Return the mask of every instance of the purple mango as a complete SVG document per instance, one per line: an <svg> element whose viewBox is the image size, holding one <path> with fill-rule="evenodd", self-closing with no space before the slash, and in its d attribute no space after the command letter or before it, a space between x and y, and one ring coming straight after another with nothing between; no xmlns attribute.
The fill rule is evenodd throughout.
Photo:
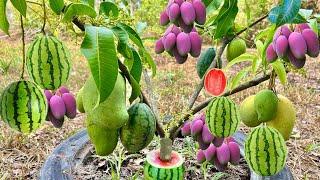
<svg viewBox="0 0 320 180"><path fill-rule="evenodd" d="M62 127L64 122L64 118L60 119L56 119L51 113L50 110L47 116L47 121L50 121L53 125L55 128L60 128Z"/></svg>
<svg viewBox="0 0 320 180"><path fill-rule="evenodd" d="M235 142L230 142L227 144L230 152L230 163L234 165L235 165L239 164L240 158L240 149L239 145Z"/></svg>
<svg viewBox="0 0 320 180"><path fill-rule="evenodd" d="M214 137L211 133L207 125L205 124L203 125L202 134L202 138L205 143L211 143L213 141Z"/></svg>
<svg viewBox="0 0 320 180"><path fill-rule="evenodd" d="M198 163L202 163L206 161L206 159L204 153L202 149L199 149L196 156L197 156L197 161Z"/></svg>
<svg viewBox="0 0 320 180"><path fill-rule="evenodd" d="M227 164L221 164L217 158L214 158L213 163L218 171L222 172L226 170L227 168Z"/></svg>
<svg viewBox="0 0 320 180"><path fill-rule="evenodd" d="M155 51L158 55L159 54L163 53L165 49L164 50L164 45L162 41L162 36L160 39L156 41L155 47Z"/></svg>
<svg viewBox="0 0 320 180"><path fill-rule="evenodd" d="M181 33L181 32L180 28L174 25L173 24L171 32L175 34L177 36L179 36L177 35Z"/></svg>
<svg viewBox="0 0 320 180"><path fill-rule="evenodd" d="M183 32L182 32L177 36L176 41L176 45L178 52L181 56L185 56L190 52L191 48L191 42L188 34Z"/></svg>
<svg viewBox="0 0 320 180"><path fill-rule="evenodd" d="M64 116L66 112L66 108L64 102L60 96L56 95L54 95L50 100L49 104L51 112L52 112L53 117L55 117L57 119L62 119Z"/></svg>
<svg viewBox="0 0 320 180"><path fill-rule="evenodd" d="M276 55L277 53L278 57L283 58L287 52L289 44L288 46L288 40L284 35L280 35L277 39L275 43L276 43L275 45L276 49L275 49L276 51Z"/></svg>
<svg viewBox="0 0 320 180"><path fill-rule="evenodd" d="M307 54L311 57L317 57L319 54L320 46L317 34L311 29L305 29L302 31L302 35L307 45Z"/></svg>
<svg viewBox="0 0 320 180"><path fill-rule="evenodd" d="M175 46L176 42L176 35L174 33L170 33L164 37L164 42L163 40L164 44L164 47L166 51L169 51Z"/></svg>
<svg viewBox="0 0 320 180"><path fill-rule="evenodd" d="M303 30L307 29L311 29L311 27L306 23L301 23L303 24L298 24L296 25L294 30L295 32L299 32L299 33L303 32Z"/></svg>
<svg viewBox="0 0 320 180"><path fill-rule="evenodd" d="M181 132L182 136L189 136L191 133L191 122L186 122L181 129Z"/></svg>
<svg viewBox="0 0 320 180"><path fill-rule="evenodd" d="M53 95L51 91L49 90L45 90L44 93L46 97L48 103L49 103L51 98Z"/></svg>
<svg viewBox="0 0 320 180"><path fill-rule="evenodd" d="M172 51L172 56L175 57L176 61L178 64L182 64L185 63L188 58L188 55L182 56L180 55L177 49L178 48L174 48Z"/></svg>
<svg viewBox="0 0 320 180"><path fill-rule="evenodd" d="M180 8L178 4L176 3L172 3L170 7L169 8L169 18L170 22L175 22L180 16Z"/></svg>
<svg viewBox="0 0 320 180"><path fill-rule="evenodd" d="M195 11L196 17L196 19L195 19L198 24L203 25L205 24L206 20L206 8L204 4L204 3L201 2L201 0L194 0L193 3L192 2Z"/></svg>
<svg viewBox="0 0 320 180"><path fill-rule="evenodd" d="M205 157L207 161L212 161L213 159L216 155L216 147L212 144L210 144L210 145L204 152Z"/></svg>
<svg viewBox="0 0 320 180"><path fill-rule="evenodd" d="M205 150L209 147L210 143L207 143L203 142L202 136L197 136L196 139L198 143L200 149Z"/></svg>
<svg viewBox="0 0 320 180"><path fill-rule="evenodd" d="M191 48L190 52L191 56L195 57L199 57L201 52L202 43L202 39L201 38L197 32L191 32L189 35L190 40L191 44Z"/></svg>
<svg viewBox="0 0 320 180"><path fill-rule="evenodd" d="M224 142L224 138L216 137L215 136L212 142L216 147L220 147L223 143Z"/></svg>
<svg viewBox="0 0 320 180"><path fill-rule="evenodd" d="M272 44L274 49L276 49L275 44L276 41L280 35L283 35L288 39L290 35L292 32L288 26L286 25L282 25L284 26L279 27L275 33L273 38L273 42Z"/></svg>
<svg viewBox="0 0 320 180"><path fill-rule="evenodd" d="M302 57L304 58L299 59L295 57L291 51L288 51L287 56L288 59L291 63L292 64L298 69L299 69L303 67L304 67L306 60L306 56Z"/></svg>
<svg viewBox="0 0 320 180"><path fill-rule="evenodd" d="M169 17L166 11L163 11L160 15L160 24L161 26L165 26L166 25L170 22Z"/></svg>
<svg viewBox="0 0 320 180"><path fill-rule="evenodd" d="M217 148L216 153L217 158L221 165L222 164L227 164L230 160L230 152L229 148L227 144L223 143L220 147Z"/></svg>
<svg viewBox="0 0 320 180"><path fill-rule="evenodd" d="M184 1L185 0L174 0L174 3L177 3L180 7L181 5Z"/></svg>
<svg viewBox="0 0 320 180"><path fill-rule="evenodd" d="M296 32L292 32L294 33L291 33L288 40L289 44L289 46L293 55L297 58L300 59L304 58L306 53L307 53L307 45L301 33Z"/></svg>
<svg viewBox="0 0 320 180"><path fill-rule="evenodd" d="M277 58L277 56L276 51L275 51L273 46L271 44L267 47L266 52L266 60L270 63L274 62Z"/></svg>
<svg viewBox="0 0 320 180"><path fill-rule="evenodd" d="M62 95L62 99L65 105L66 109L66 116L71 119L75 118L77 113L76 99L75 98L71 93L66 93Z"/></svg>
<svg viewBox="0 0 320 180"><path fill-rule="evenodd" d="M185 1L187 2L183 2L180 7L181 15L182 19L186 25L192 25L196 18L195 10L192 4L192 3Z"/></svg>
<svg viewBox="0 0 320 180"><path fill-rule="evenodd" d="M201 135L203 127L203 125L204 125L202 121L198 120L196 121L191 123L191 135L195 137L199 135Z"/></svg>
<svg viewBox="0 0 320 180"><path fill-rule="evenodd" d="M194 24L193 23L189 25L185 24L183 20L181 19L183 18L179 18L178 20L178 24L180 28L181 28L183 32L188 33L189 33L193 30L194 26Z"/></svg>

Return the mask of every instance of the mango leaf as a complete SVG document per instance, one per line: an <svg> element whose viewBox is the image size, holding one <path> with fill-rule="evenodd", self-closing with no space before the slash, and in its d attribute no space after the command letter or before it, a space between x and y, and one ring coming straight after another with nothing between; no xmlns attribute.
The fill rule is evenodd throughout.
<svg viewBox="0 0 320 180"><path fill-rule="evenodd" d="M129 37L135 45L136 44L139 48L143 48L144 50L144 46L142 41L138 33L133 29L129 26L123 23L118 23L117 26L122 28L128 33Z"/></svg>
<svg viewBox="0 0 320 180"><path fill-rule="evenodd" d="M63 21L66 22L70 22L73 18L77 16L86 15L92 18L95 18L97 15L94 9L91 7L85 4L77 3L72 3L67 9L63 18Z"/></svg>
<svg viewBox="0 0 320 180"><path fill-rule="evenodd" d="M131 48L133 55L133 62L132 66L130 70L130 73L136 81L138 83L140 82L142 71L142 64L141 59L138 53L135 49Z"/></svg>
<svg viewBox="0 0 320 180"><path fill-rule="evenodd" d="M301 0L283 0L283 2L279 5L271 9L270 13L268 18L270 22L275 24L278 26L280 26L284 24L292 22L297 15L301 6Z"/></svg>
<svg viewBox="0 0 320 180"><path fill-rule="evenodd" d="M297 16L291 21L288 23L295 24L306 23L307 21L301 14L297 14Z"/></svg>
<svg viewBox="0 0 320 180"><path fill-rule="evenodd" d="M139 52L140 55L144 63L145 61L148 64L152 71L152 76L153 78L156 74L156 65L154 61L149 52L145 49L140 49Z"/></svg>
<svg viewBox="0 0 320 180"><path fill-rule="evenodd" d="M238 57L234 59L230 62L229 62L225 68L226 70L230 68L232 66L238 63L245 62L252 62L254 58L257 58L257 56L252 54L245 53L243 54Z"/></svg>
<svg viewBox="0 0 320 180"><path fill-rule="evenodd" d="M139 83L137 83L137 82L131 74L130 77L130 78L132 90L131 95L129 99L130 103L132 103L141 93L141 91Z"/></svg>
<svg viewBox="0 0 320 180"><path fill-rule="evenodd" d="M318 34L318 24L316 19L310 19L309 22L309 24L313 31L317 34Z"/></svg>
<svg viewBox="0 0 320 180"><path fill-rule="evenodd" d="M112 30L104 27L87 26L85 30L85 36L83 42L81 46L81 53L85 56L89 63L90 69L96 84L99 90L100 94L100 103L104 101L108 98L112 91L114 87L118 74L118 62L117 53L115 47L114 36Z"/></svg>
<svg viewBox="0 0 320 180"><path fill-rule="evenodd" d="M225 2L221 10L220 11L218 16L214 24L218 25L215 31L214 38L217 39L222 37L228 34L231 28L233 27L235 18L238 12L237 0L225 0ZM226 9L228 10L225 10Z"/></svg>
<svg viewBox="0 0 320 180"><path fill-rule="evenodd" d="M26 17L26 15L27 5L25 0L11 0L12 5L19 11L22 16Z"/></svg>
<svg viewBox="0 0 320 180"><path fill-rule="evenodd" d="M58 15L60 15L64 7L64 0L49 0L49 3L50 7L53 11L55 13Z"/></svg>
<svg viewBox="0 0 320 180"><path fill-rule="evenodd" d="M256 73L262 62L262 59L257 57L255 58L254 58L252 62L252 67L251 65L252 69L252 72L255 73Z"/></svg>
<svg viewBox="0 0 320 180"><path fill-rule="evenodd" d="M104 1L106 2L101 2L100 7L100 13L104 13L105 15L109 17L109 16L118 17L119 15L119 10L117 6L117 5L112 2L108 1Z"/></svg>
<svg viewBox="0 0 320 180"><path fill-rule="evenodd" d="M247 67L238 72L236 76L233 77L235 78L232 78L231 84L230 88L231 90L238 86L243 78L246 77L246 76L251 68L252 67Z"/></svg>
<svg viewBox="0 0 320 180"><path fill-rule="evenodd" d="M272 63L271 62L273 69L274 69L276 73L279 78L280 81L282 85L286 85L287 81L287 74L285 68L283 64L280 60L278 60L276 61Z"/></svg>
<svg viewBox="0 0 320 180"><path fill-rule="evenodd" d="M223 1L224 0L211 0L210 4L208 1L207 3L203 1L206 6L206 13L211 15L212 12L218 9L219 9L220 6Z"/></svg>
<svg viewBox="0 0 320 180"><path fill-rule="evenodd" d="M9 23L7 19L6 12L6 6L7 0L1 0L0 3L0 28L5 34L9 35Z"/></svg>
<svg viewBox="0 0 320 180"><path fill-rule="evenodd" d="M95 0L82 0L80 1L92 7L93 9L95 6Z"/></svg>
<svg viewBox="0 0 320 180"><path fill-rule="evenodd" d="M313 12L313 10L311 9L300 9L299 12L299 14L303 16L305 19L309 19L311 16Z"/></svg>
<svg viewBox="0 0 320 180"><path fill-rule="evenodd" d="M126 59L131 59L132 57L132 52L128 44L129 42L129 36L126 31L122 28L117 26L113 26L115 27L112 27L112 30L117 37L118 39L118 45L117 49L119 53L123 55Z"/></svg>

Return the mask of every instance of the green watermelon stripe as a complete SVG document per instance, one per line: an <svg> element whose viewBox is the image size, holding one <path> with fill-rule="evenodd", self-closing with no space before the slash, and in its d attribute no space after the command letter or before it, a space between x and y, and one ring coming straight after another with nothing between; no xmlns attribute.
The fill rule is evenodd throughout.
<svg viewBox="0 0 320 180"><path fill-rule="evenodd" d="M218 117L218 112L220 108L219 109L219 105L222 103L218 103L222 100L221 99L220 97L218 100L213 103L217 104L218 108L216 109L214 109L214 117ZM214 118L214 121L213 128L217 130L217 118ZM216 134L217 136L219 135L217 134Z"/></svg>
<svg viewBox="0 0 320 180"><path fill-rule="evenodd" d="M45 108L46 109L42 109L42 107L46 107L45 101L41 101L43 102L42 106L40 103L41 102L40 100L40 96L42 99L45 98L43 94L39 94L41 95L37 94L42 92L40 92L35 90L35 87L33 87L33 92L35 92L36 99L38 103L38 107L37 110L38 108L38 113L40 114L44 112L45 112L46 115L47 113L47 109ZM42 123L41 120L41 116L39 116L37 123L40 125Z"/></svg>
<svg viewBox="0 0 320 180"><path fill-rule="evenodd" d="M31 100L28 100L27 103L28 116L29 122L28 121L29 125L29 130L30 132L33 131L33 125L32 116L32 112L30 111L32 108ZM32 98L32 95L30 90L26 81L24 81L24 83L25 89L27 93L27 97L30 98Z"/></svg>
<svg viewBox="0 0 320 180"><path fill-rule="evenodd" d="M256 152L257 152L259 152L260 148L259 150L260 144L259 139L261 138L259 138L261 134L260 132L261 128L258 128L257 133L256 144L257 144L256 148ZM259 154L257 153L256 153L256 157L254 158L256 158L256 162L261 162L259 158ZM257 165L257 169L260 173L261 172L261 168L260 164L255 164Z"/></svg>
<svg viewBox="0 0 320 180"><path fill-rule="evenodd" d="M210 111L213 105L213 101L214 102L216 98L214 99L210 102L206 112L206 124L207 124L209 129L212 129L211 124L208 120L209 119L211 119L211 111Z"/></svg>
<svg viewBox="0 0 320 180"><path fill-rule="evenodd" d="M66 48L62 43L62 42L57 39L51 37L52 39L56 44L57 52L60 52L59 49L60 46L60 50L63 52L61 53L64 57L64 59L69 59L70 57L69 58L69 54L70 53L66 52ZM67 67L66 66L67 71L66 76L65 78L61 78L65 81L67 80L69 75L71 66L69 61L62 61L65 62Z"/></svg>
<svg viewBox="0 0 320 180"><path fill-rule="evenodd" d="M281 146L281 141L282 135L274 130L276 132L273 132L279 135L277 136L279 141L279 147L281 148L279 148L281 152L281 155L283 155L287 154L284 152L285 147ZM281 163L280 164L282 168L283 164L285 164L285 158L281 158ZM282 156L284 157L286 156Z"/></svg>
<svg viewBox="0 0 320 180"><path fill-rule="evenodd" d="M28 60L29 63L27 63L28 70L32 73L30 73L32 78L36 83L37 81L37 80L35 76L34 69L35 64L33 63L34 61L33 62L34 55L37 55L38 57L36 58L39 58L39 56L40 55L36 53L33 54L34 51L38 51L38 53L40 48L39 48L41 43L41 39L39 38L30 46L31 48L30 53L29 57L30 57ZM37 47L38 49L36 49Z"/></svg>
<svg viewBox="0 0 320 180"><path fill-rule="evenodd" d="M274 170L273 172L272 170L272 174L274 174L275 173L277 168L278 168L278 158L277 147L276 149L277 145L276 147L275 136L274 138L275 134L272 132L270 132L272 140L273 147L275 151L274 152L274 156L273 157L275 158L274 163L275 161Z"/></svg>
<svg viewBox="0 0 320 180"><path fill-rule="evenodd" d="M221 116L220 116L223 120L221 126L219 126L223 128L222 129L221 135L224 136L225 136L225 129L226 117L227 119L226 114L227 116L226 111L226 100L223 96L221 99L222 99L222 104L221 102L222 109L221 107L222 111Z"/></svg>
<svg viewBox="0 0 320 180"><path fill-rule="evenodd" d="M48 74L51 78L47 80L44 80L45 84L45 86L50 87L50 89L55 87L55 82L54 82L56 74L55 75L54 69L56 69L53 64L53 60L54 60L53 56L51 52L51 50L49 46L49 42L47 37L45 37L45 46L47 50L48 58L45 60L47 60L46 63L49 64L50 68L49 66L49 74ZM60 61L59 59L58 61Z"/></svg>
<svg viewBox="0 0 320 180"><path fill-rule="evenodd" d="M229 106L229 112L232 113L228 115L232 116L234 113L232 112L234 104L232 103L230 99L227 99ZM231 134L229 133L233 132L233 131L232 127L233 129L234 117L230 117L232 122L233 123L229 123L229 132L228 130L229 134Z"/></svg>
<svg viewBox="0 0 320 180"><path fill-rule="evenodd" d="M245 150L249 153L246 154L246 158L249 159L246 161L248 161L251 168L253 169L253 164L252 157L248 155L253 154L249 152L251 152L251 148L249 147L251 147L251 143L256 143L251 140L253 139L255 132L256 134L256 130L255 128L252 132L251 136L249 138L246 143L247 147L245 148L248 150Z"/></svg>
<svg viewBox="0 0 320 180"><path fill-rule="evenodd" d="M267 167L266 165L267 170L266 170L269 175L271 173L270 166L271 168L270 160L269 147L269 143L267 139L267 134L265 129L263 129L264 143L264 151L266 155L266 161Z"/></svg>
<svg viewBox="0 0 320 180"><path fill-rule="evenodd" d="M54 79L58 81L57 86L60 86L62 83L62 79L63 79L62 75L63 69L64 68L61 62L59 54L59 50L54 41L52 41L51 37L50 39L54 47L54 51L58 52L55 54L57 54L57 58L55 58L53 59L57 62L53 64L57 64L57 68L53 68L59 72L55 73L56 75L57 73L59 78L56 78Z"/></svg>
<svg viewBox="0 0 320 180"><path fill-rule="evenodd" d="M13 98L14 98L13 102L14 114L13 118L15 122L15 124L16 124L19 131L21 131L21 122L19 121L18 120L19 113L18 115L19 108L18 110L19 97L17 96L18 94L19 87L21 82L17 82L19 83L15 86L14 94Z"/></svg>

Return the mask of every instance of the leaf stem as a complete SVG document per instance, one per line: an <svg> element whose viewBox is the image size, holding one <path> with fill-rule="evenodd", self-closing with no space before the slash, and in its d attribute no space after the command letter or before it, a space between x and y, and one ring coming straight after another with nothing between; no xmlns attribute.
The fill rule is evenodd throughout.
<svg viewBox="0 0 320 180"><path fill-rule="evenodd" d="M20 19L21 31L22 35L21 39L22 43L22 60L23 58L22 69L20 79L24 79L24 73L26 60L25 47L25 32L24 28L23 19L22 15L20 15Z"/></svg>
<svg viewBox="0 0 320 180"><path fill-rule="evenodd" d="M43 25L41 30L44 35L45 35L45 31L46 21L47 17L46 12L45 0L42 0L43 12L43 17L44 15L43 20Z"/></svg>

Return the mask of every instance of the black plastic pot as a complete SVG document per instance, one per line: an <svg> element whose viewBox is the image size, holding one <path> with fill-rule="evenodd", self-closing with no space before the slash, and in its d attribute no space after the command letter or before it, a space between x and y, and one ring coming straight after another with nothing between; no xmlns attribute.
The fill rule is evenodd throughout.
<svg viewBox="0 0 320 180"><path fill-rule="evenodd" d="M40 171L40 180L67 180L72 179L72 172L73 168L82 163L85 158L89 153L91 146L88 135L86 130L84 129L69 138L59 145L48 158L45 162L43 166ZM286 166L281 172L273 176L267 177L263 177L258 175L251 171L250 180L293 180L292 174L289 168ZM234 136L235 140L240 144L241 154L244 157L244 143L246 136L241 132L237 132Z"/></svg>

